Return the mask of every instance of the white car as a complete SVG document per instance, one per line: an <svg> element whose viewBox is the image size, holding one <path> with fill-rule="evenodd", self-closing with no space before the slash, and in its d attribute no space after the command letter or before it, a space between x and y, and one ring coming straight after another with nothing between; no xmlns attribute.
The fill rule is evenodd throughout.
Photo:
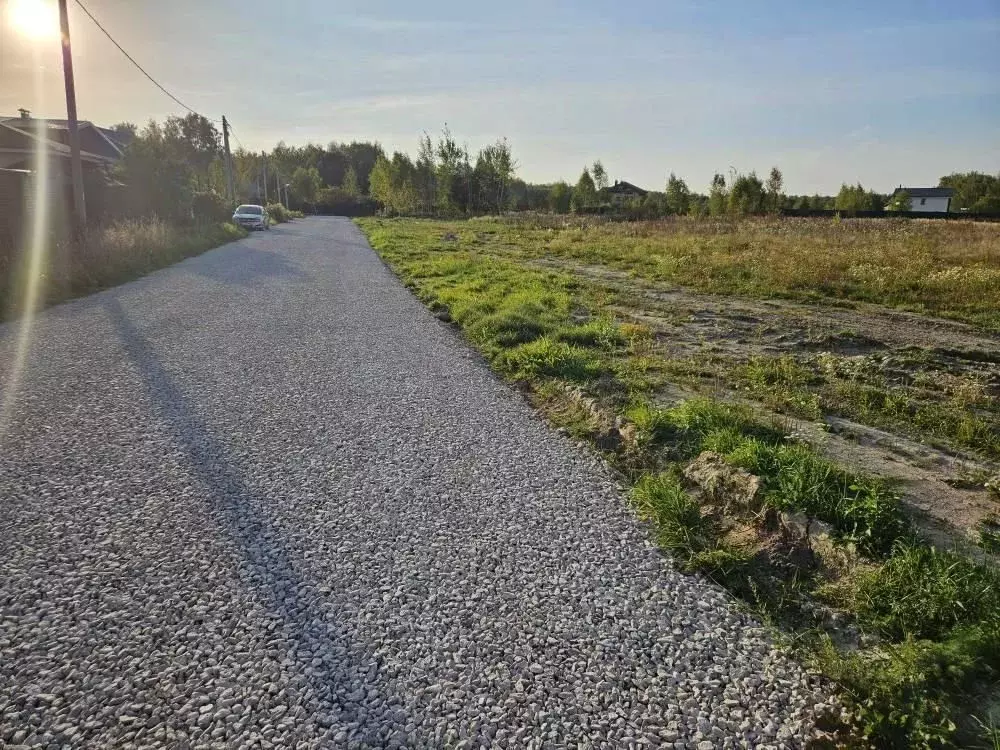
<svg viewBox="0 0 1000 750"><path fill-rule="evenodd" d="M238 225L249 230L270 230L270 218L265 208L259 205L245 204L237 207L233 215L233 222Z"/></svg>

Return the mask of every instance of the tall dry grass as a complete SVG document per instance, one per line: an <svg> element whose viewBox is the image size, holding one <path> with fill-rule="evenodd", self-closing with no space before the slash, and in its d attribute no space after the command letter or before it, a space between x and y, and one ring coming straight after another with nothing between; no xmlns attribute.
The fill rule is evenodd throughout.
<svg viewBox="0 0 1000 750"><path fill-rule="evenodd" d="M519 250L626 270L648 280L665 281L713 292L767 296L850 299L927 312L1000 329L1000 224L965 221L862 219L756 218L733 220L679 218L657 221L618 223L589 219L537 217L522 221L508 219L497 223L503 233L516 235L512 242Z"/></svg>
<svg viewBox="0 0 1000 750"><path fill-rule="evenodd" d="M69 298L128 281L245 235L244 231L231 224L215 224L180 226L154 218L123 221L88 229L81 242L73 244L66 240L51 240L45 248L40 281L42 304L52 304ZM0 267L0 311L8 316L15 316L22 312L29 249L25 247L19 252L11 253L12 261Z"/></svg>

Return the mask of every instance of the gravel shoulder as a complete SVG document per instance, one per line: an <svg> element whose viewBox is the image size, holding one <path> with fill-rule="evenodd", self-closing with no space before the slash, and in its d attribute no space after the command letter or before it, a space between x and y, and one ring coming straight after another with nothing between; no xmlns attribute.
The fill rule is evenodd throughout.
<svg viewBox="0 0 1000 750"><path fill-rule="evenodd" d="M348 220L309 218L207 253L133 283L54 308L39 316L0 456L0 747L443 747L796 747L810 729L814 706L828 701L817 684L713 584L672 571L628 511L603 466L556 433L401 286ZM17 327L0 325L0 385L11 384Z"/></svg>

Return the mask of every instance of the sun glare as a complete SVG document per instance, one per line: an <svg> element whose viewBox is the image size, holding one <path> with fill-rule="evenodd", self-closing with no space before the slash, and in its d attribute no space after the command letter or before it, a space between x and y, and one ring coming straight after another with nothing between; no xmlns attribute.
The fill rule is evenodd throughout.
<svg viewBox="0 0 1000 750"><path fill-rule="evenodd" d="M20 33L35 39L51 38L57 36L59 32L59 18L56 4L50 0L11 0L8 11L12 26Z"/></svg>

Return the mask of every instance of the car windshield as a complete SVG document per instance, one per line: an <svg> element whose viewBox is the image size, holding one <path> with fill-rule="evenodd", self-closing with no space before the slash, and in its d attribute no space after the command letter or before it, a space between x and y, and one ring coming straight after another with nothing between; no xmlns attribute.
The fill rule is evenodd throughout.
<svg viewBox="0 0 1000 750"><path fill-rule="evenodd" d="M236 210L236 214L249 214L258 215L262 214L262 209L260 206L248 205L240 205Z"/></svg>

